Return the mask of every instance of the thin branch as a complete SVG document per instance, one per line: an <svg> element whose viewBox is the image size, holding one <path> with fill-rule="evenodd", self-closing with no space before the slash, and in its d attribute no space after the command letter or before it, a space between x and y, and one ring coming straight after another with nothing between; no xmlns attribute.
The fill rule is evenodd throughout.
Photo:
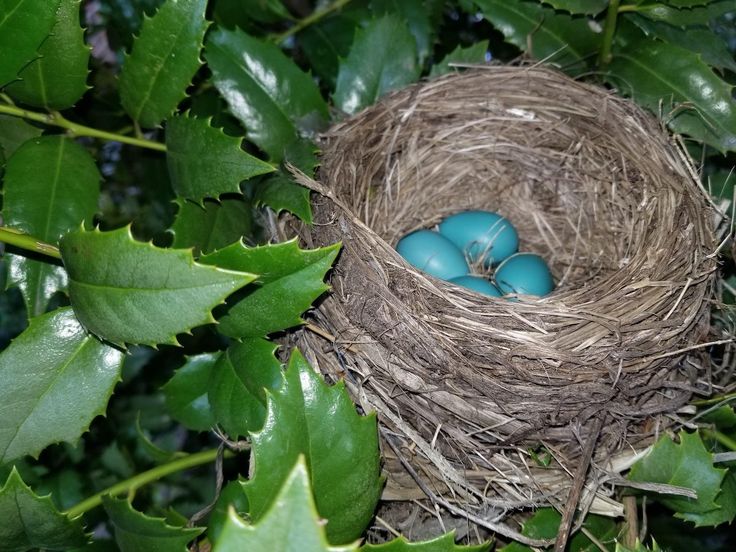
<svg viewBox="0 0 736 552"><path fill-rule="evenodd" d="M320 10L315 11L302 19L296 21L294 25L282 33L270 36L270 40L275 44L279 44L289 37L316 23L331 13L340 9L349 3L352 0L334 0L336 1Z"/></svg>
<svg viewBox="0 0 736 552"><path fill-rule="evenodd" d="M58 248L39 239L9 227L0 227L0 241L24 250L55 258L60 260L61 256Z"/></svg>

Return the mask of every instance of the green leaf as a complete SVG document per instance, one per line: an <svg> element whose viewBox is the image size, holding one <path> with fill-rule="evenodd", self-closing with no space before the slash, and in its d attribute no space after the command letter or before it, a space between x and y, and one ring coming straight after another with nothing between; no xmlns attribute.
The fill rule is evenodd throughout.
<svg viewBox="0 0 736 552"><path fill-rule="evenodd" d="M199 56L204 35L209 23L205 18L206 0L167 0L152 18L146 17L139 37L134 42L131 54L127 56L120 75L120 94L123 107L132 118L144 127L154 127L171 114L186 94L186 89L202 62Z"/></svg>
<svg viewBox="0 0 736 552"><path fill-rule="evenodd" d="M733 406L729 405L723 405L705 414L701 417L701 421L714 424L718 428L722 430L729 430L736 427L736 412ZM733 191L733 182L730 185L731 190L726 197L731 198ZM723 197L716 194L714 194L718 197Z"/></svg>
<svg viewBox="0 0 736 552"><path fill-rule="evenodd" d="M185 115L172 117L167 123L166 136L167 160L173 188L177 195L197 201L205 197L216 198L227 192L240 193L239 183L254 176L271 172L275 170L273 166L243 151L240 139L228 136L219 129L211 127L206 120Z"/></svg>
<svg viewBox="0 0 736 552"><path fill-rule="evenodd" d="M354 19L341 14L326 19L318 24L309 26L297 35L297 39L309 62L309 66L313 69L316 74L328 84L330 88L334 90L339 67L339 60L348 55L355 35L355 31L358 24Z"/></svg>
<svg viewBox="0 0 736 552"><path fill-rule="evenodd" d="M27 123L21 118L0 114L0 148L8 159L25 141L41 135L42 129Z"/></svg>
<svg viewBox="0 0 736 552"><path fill-rule="evenodd" d="M608 0L541 0L546 4L550 5L557 10L565 11L572 14L595 15L603 11L608 6Z"/></svg>
<svg viewBox="0 0 736 552"><path fill-rule="evenodd" d="M575 18L563 13L558 13L535 2L518 1L509 3L504 0L474 0L475 4L480 8L484 16L505 36L506 40L526 52L530 43L532 49L526 53L534 58L558 65L568 73L577 74L585 71L588 66L588 62L598 51L602 35L592 29L587 18Z"/></svg>
<svg viewBox="0 0 736 552"><path fill-rule="evenodd" d="M241 517L247 516L248 510L248 504L247 497L243 489L243 480L239 479L230 482L226 484L216 502L208 521L207 537L213 542L218 542L220 535L229 515L230 508L234 509L234 513Z"/></svg>
<svg viewBox="0 0 736 552"><path fill-rule="evenodd" d="M208 37L204 54L213 73L213 83L228 103L231 112L247 128L247 137L264 151L276 162L283 160L286 147L299 138L300 134L311 136L323 128L328 118L327 107L313 79L303 71L275 45L254 38L239 30L216 29Z"/></svg>
<svg viewBox="0 0 736 552"><path fill-rule="evenodd" d="M221 355L211 371L208 390L209 401L212 405L215 418L229 436L233 439L261 429L266 418L266 390L273 392L280 388L283 382L280 363L274 355L278 345L260 338L251 338L232 345Z"/></svg>
<svg viewBox="0 0 736 552"><path fill-rule="evenodd" d="M721 1L713 1L702 7L698 6L688 9L680 9L673 7L671 2L646 4L637 7L636 12L651 19L668 23L674 25L684 27L695 25L706 25L712 20L727 13L736 11L736 0L723 0Z"/></svg>
<svg viewBox="0 0 736 552"><path fill-rule="evenodd" d="M253 198L256 205L267 205L277 213L287 211L295 215L301 220L309 224L313 223L310 198L310 190L300 185L284 173L278 173L258 183L255 187Z"/></svg>
<svg viewBox="0 0 736 552"><path fill-rule="evenodd" d="M84 545L88 541L79 519L72 520L58 511L49 496L39 497L24 483L14 466L0 492L0 549L9 552L23 552L27 550L40 548L54 550L63 550Z"/></svg>
<svg viewBox="0 0 736 552"><path fill-rule="evenodd" d="M657 113L663 104L665 115L671 106L685 105L668 119L668 124L673 131L691 136L697 140L706 142L721 151L736 150L736 107L732 99L732 87L714 73L698 55L672 44L665 44L648 40L643 40L632 43L617 51L608 67L607 80L619 88L621 92L632 97L638 103Z"/></svg>
<svg viewBox="0 0 736 552"><path fill-rule="evenodd" d="M631 549L618 542L616 544L615 552L661 552L661 549L655 540L653 538L652 548L647 547L643 544L637 539L634 549Z"/></svg>
<svg viewBox="0 0 736 552"><path fill-rule="evenodd" d="M80 225L84 219L90 223L97 209L101 177L94 160L84 148L72 140L58 135L30 139L17 149L7 162L4 187L3 217L6 225L27 233L45 242L55 244L64 233ZM19 255L8 255L9 284L18 286L23 296L29 318L45 312L49 300L53 294L67 287L67 273L61 266Z"/></svg>
<svg viewBox="0 0 736 552"><path fill-rule="evenodd" d="M187 358L185 363L162 388L167 409L173 418L189 429L200 431L207 431L216 424L208 396L208 385L213 369L220 355L219 353L204 353Z"/></svg>
<svg viewBox="0 0 736 552"><path fill-rule="evenodd" d="M251 235L254 228L252 204L241 196L236 197L223 197L219 201L209 200L203 200L203 206L181 199L175 200L179 210L170 231L173 235L172 248L184 248L193 247L195 257L202 253L208 253L233 243L242 237Z"/></svg>
<svg viewBox="0 0 736 552"><path fill-rule="evenodd" d="M408 27L415 40L417 54L420 66L430 56L435 32L430 20L430 15L423 0L371 0L372 11L378 16L394 14L404 21Z"/></svg>
<svg viewBox="0 0 736 552"><path fill-rule="evenodd" d="M490 550L491 543L487 543L478 545L455 545L455 532L454 530L439 537L429 540L420 542L412 543L402 536L382 544L365 544L360 549L361 552L486 552Z"/></svg>
<svg viewBox="0 0 736 552"><path fill-rule="evenodd" d="M42 43L38 51L39 57L26 66L18 75L22 80L13 83L5 89L13 98L32 105L52 109L65 109L74 105L84 94L88 88L86 83L90 53L90 48L84 43L84 32L80 25L80 0L61 0L56 16L56 22L49 37Z"/></svg>
<svg viewBox="0 0 736 552"><path fill-rule="evenodd" d="M450 65L454 63L467 64L473 63L478 64L483 63L486 59L486 55L488 51L489 41L485 40L464 48L460 46L457 47L439 62L431 67L430 77L434 77L451 72L457 70Z"/></svg>
<svg viewBox="0 0 736 552"><path fill-rule="evenodd" d="M347 114L353 114L374 103L386 93L411 83L418 79L421 69L417 61L416 43L405 23L396 16L386 16L370 22L366 28L358 30L349 55L340 64L335 93L333 98L336 106Z"/></svg>
<svg viewBox="0 0 736 552"><path fill-rule="evenodd" d="M689 512L684 512L675 516L694 523L696 527L716 527L724 523L731 524L736 517L736 475L731 467L727 472L721 485L721 491L717 496L715 500L716 508L705 513Z"/></svg>
<svg viewBox="0 0 736 552"><path fill-rule="evenodd" d="M336 547L330 546L325 538L325 529L319 518L310 489L310 481L304 457L300 455L295 466L285 474L282 486L273 500L272 506L257 520L255 525L250 525L231 511L219 537L213 546L213 552L239 552L244 550L290 552L341 552L358 551L357 544Z"/></svg>
<svg viewBox="0 0 736 552"><path fill-rule="evenodd" d="M286 242L250 248L239 242L208 255L202 256L199 262L237 271L247 271L259 275L257 281L258 286L232 306L226 315L219 320L219 330L225 335L232 337L258 337L302 324L301 314L309 308L313 302L330 287L323 281L339 251L340 244L312 250L300 250L295 239Z"/></svg>
<svg viewBox="0 0 736 552"><path fill-rule="evenodd" d="M122 552L139 552L144 551L169 552L188 552L187 544L203 532L202 528L190 528L170 526L164 519L150 517L134 510L127 500L105 496L102 500L105 509L113 525L116 542Z"/></svg>
<svg viewBox="0 0 736 552"><path fill-rule="evenodd" d="M697 499L675 496L656 495L656 500L679 514L702 514L718 508L714 500L720 491L726 470L714 468L712 456L705 448L698 432L690 433L679 431L680 443L676 444L666 435L661 437L649 452L631 468L628 478L633 481L668 484L690 488L697 492Z"/></svg>
<svg viewBox="0 0 736 552"><path fill-rule="evenodd" d="M135 241L128 227L109 232L77 230L65 235L60 242L61 254L69 275L69 293L72 305L79 319L87 329L115 344L178 344L175 334L187 332L193 327L214 322L210 311L230 294L255 279L254 275L195 263L190 250L156 248L152 244Z"/></svg>
<svg viewBox="0 0 736 552"><path fill-rule="evenodd" d="M17 75L22 68L38 56L37 51L50 32L56 20L55 15L61 0L0 0L0 54L0 88L17 78Z"/></svg>
<svg viewBox="0 0 736 552"><path fill-rule="evenodd" d="M649 35L699 54L704 62L714 67L721 69L727 68L732 71L736 71L736 62L725 41L709 29L705 28L691 28L685 29L665 23L654 21L636 14L630 14L629 19Z"/></svg>
<svg viewBox="0 0 736 552"><path fill-rule="evenodd" d="M312 369L298 351L293 350L283 385L279 391L270 394L266 421L263 430L252 435L252 460L255 464L255 471L251 480L244 485L250 506L250 517L255 522L264 518L293 465L301 455L306 455L318 513L327 520L326 529L330 543L347 543L359 537L370 521L381 492L380 461L375 413L362 417L357 414L342 381L329 388Z"/></svg>
<svg viewBox="0 0 736 552"><path fill-rule="evenodd" d="M78 322L70 308L64 308L32 319L27 329L0 354L0 405L0 464L28 455L36 456L49 444L64 441L74 443L97 415L104 414L106 405L115 384L119 380L123 357L121 352L100 342L88 334Z"/></svg>

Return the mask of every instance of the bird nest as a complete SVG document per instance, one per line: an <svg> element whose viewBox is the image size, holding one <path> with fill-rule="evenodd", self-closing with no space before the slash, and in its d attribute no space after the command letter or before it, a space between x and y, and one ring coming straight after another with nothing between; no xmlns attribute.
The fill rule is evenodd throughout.
<svg viewBox="0 0 736 552"><path fill-rule="evenodd" d="M698 355L709 331L709 311L716 266L712 208L686 156L652 116L602 88L575 81L545 67L482 67L408 87L331 129L323 138L321 165L316 182L301 175L302 182L314 190L314 225L286 224L310 247L342 242L343 248L330 279L332 290L313 313L309 330L297 334L298 343L316 367L333 379L344 379L358 405L379 415L389 498L417 498L416 488L451 511L507 535L519 535L498 521L510 510L544 503L563 504L575 488L578 507L612 516L622 513L610 488L673 413L686 404L705 373ZM413 230L432 227L446 216L469 208L500 212L518 229L521 249L545 257L558 285L550 296L512 301L484 296L428 275L407 264L393 249L399 239Z"/></svg>

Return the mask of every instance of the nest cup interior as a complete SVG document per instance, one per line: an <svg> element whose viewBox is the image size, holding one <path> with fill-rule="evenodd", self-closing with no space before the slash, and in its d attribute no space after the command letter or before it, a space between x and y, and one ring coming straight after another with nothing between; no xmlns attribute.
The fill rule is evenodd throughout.
<svg viewBox="0 0 736 552"><path fill-rule="evenodd" d="M466 461L477 450L542 439L576 443L569 426L604 411L610 414L606 430L618 445L648 431L633 423L684 405L698 379L697 362L683 362L687 348L702 341L708 330L708 302L715 270L712 211L684 156L650 114L600 88L582 84L549 69L491 66L406 88L332 129L325 139L319 181L308 184L323 194L315 199L315 225L299 230L308 243L318 245L343 241L343 250L332 277L333 292L316 313L319 321L343 343L359 342L348 366L366 377L362 387L450 457ZM428 276L407 264L393 249L400 237L416 229L433 227L445 216L467 209L495 210L510 219L520 234L520 250L538 253L548 260L558 288L546 298L516 302L486 297ZM306 343L323 371L339 374L344 367L312 341Z"/></svg>

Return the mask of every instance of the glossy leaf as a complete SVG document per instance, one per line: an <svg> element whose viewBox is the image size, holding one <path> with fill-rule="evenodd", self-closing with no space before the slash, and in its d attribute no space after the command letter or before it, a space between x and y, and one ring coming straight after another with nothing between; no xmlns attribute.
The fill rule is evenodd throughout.
<svg viewBox="0 0 736 552"><path fill-rule="evenodd" d="M349 54L340 64L335 93L333 98L336 106L347 114L353 114L374 103L386 93L411 83L418 79L421 69L417 61L417 52L415 40L404 22L396 16L390 15L373 21L364 29L358 30Z"/></svg>
<svg viewBox="0 0 736 552"><path fill-rule="evenodd" d="M191 528L171 526L164 519L149 517L133 509L130 503L126 500L105 496L102 500L105 509L113 525L115 540L121 552L139 552L144 551L169 552L188 552L187 544L203 532L202 528Z"/></svg>
<svg viewBox="0 0 736 552"><path fill-rule="evenodd" d="M36 456L48 445L62 441L74 443L97 415L103 414L115 383L119 380L123 357L122 353L89 335L79 323L70 308L64 308L32 319L27 329L0 354L0 403L0 464L28 455Z"/></svg>
<svg viewBox="0 0 736 552"><path fill-rule="evenodd" d="M590 26L587 18L575 18L563 13L559 13L536 2L519 1L509 2L502 0L474 0L475 4L480 8L484 16L505 36L506 40L529 54L533 58L558 65L567 72L575 74L585 71L591 55L598 52L601 35ZM531 43L531 51L526 50Z"/></svg>
<svg viewBox="0 0 736 552"><path fill-rule="evenodd" d="M705 513L689 512L684 512L677 515L677 517L693 523L696 527L716 527L724 523L731 524L736 517L736 474L732 468L727 471L721 484L721 490L715 499L716 508Z"/></svg>
<svg viewBox="0 0 736 552"><path fill-rule="evenodd" d="M706 25L712 20L726 13L732 12L736 11L736 1L732 0L718 0L710 2L704 6L696 6L690 9L679 9L673 6L671 2L656 2L642 5L637 7L636 13L643 15L651 19L668 23L674 25L683 27L695 25Z"/></svg>
<svg viewBox="0 0 736 552"><path fill-rule="evenodd" d="M457 70L451 64L455 63L468 64L479 64L485 62L488 51L489 41L485 40L464 48L460 46L457 47L438 63L432 66L430 73L430 77L434 77Z"/></svg>
<svg viewBox="0 0 736 552"><path fill-rule="evenodd" d="M318 513L327 520L326 529L330 543L346 543L358 538L369 523L381 492L380 461L376 420L375 414L359 416L341 381L329 388L306 362L298 350L293 350L283 387L270 395L266 420L263 430L252 435L252 458L255 468L252 478L244 486L250 506L250 517L255 523L264 518L288 475L291 467L301 455L306 455Z"/></svg>
<svg viewBox="0 0 736 552"><path fill-rule="evenodd" d="M0 0L0 53L0 88L16 79L22 68L38 56L38 49L49 34L55 22L55 16L61 0Z"/></svg>
<svg viewBox="0 0 736 552"><path fill-rule="evenodd" d="M418 542L410 542L403 536L381 544L365 544L360 549L361 552L489 552L492 543L486 543L478 545L459 545L455 544L455 532L454 530L439 537L424 541Z"/></svg>
<svg viewBox="0 0 736 552"><path fill-rule="evenodd" d="M0 148L7 159L27 140L40 136L43 130L26 122L23 119L0 114Z"/></svg>
<svg viewBox="0 0 736 552"><path fill-rule="evenodd" d="M97 208L101 177L94 160L84 148L72 140L58 135L52 135L26 141L7 162L4 186L3 217L7 225L31 235L47 243L56 244L64 233L79 226L84 221L91 222ZM49 300L53 294L67 287L67 275L64 268L55 264L19 255L8 255L9 284L18 286L23 296L29 318L45 312Z"/></svg>
<svg viewBox="0 0 736 552"><path fill-rule="evenodd" d="M13 98L32 105L52 109L65 109L72 106L81 98L88 88L86 83L90 53L90 49L85 43L83 30L80 26L80 0L61 0L56 16L56 22L51 30L51 34L41 45L38 51L39 57L26 66L19 74L21 80L11 84L6 90Z"/></svg>
<svg viewBox="0 0 736 552"><path fill-rule="evenodd" d="M420 65L430 56L435 32L430 19L430 14L423 0L371 0L371 8L377 16L392 14L396 15L405 22L415 40L417 54Z"/></svg>
<svg viewBox="0 0 736 552"><path fill-rule="evenodd" d="M253 199L256 205L266 205L272 209L278 214L283 211L287 211L295 215L303 221L312 224L312 215L310 197L310 190L300 185L288 176L282 173L278 173L257 184L254 191Z"/></svg>
<svg viewBox="0 0 736 552"><path fill-rule="evenodd" d="M224 526L229 516L229 511L232 509L237 516L242 517L247 516L248 510L248 504L247 497L243 489L243 482L240 478L226 484L222 490L209 517L208 522L207 536L210 541L217 542Z"/></svg>
<svg viewBox="0 0 736 552"><path fill-rule="evenodd" d="M22 552L33 549L62 550L84 545L88 541L79 519L72 520L58 510L49 496L41 497L35 494L23 481L14 466L0 492L0 549L9 552Z"/></svg>
<svg viewBox="0 0 736 552"><path fill-rule="evenodd" d="M277 391L283 383L280 363L274 355L278 345L260 338L252 338L233 344L220 356L212 369L208 387L208 396L214 412L215 419L233 440L262 428L266 415L266 391Z"/></svg>
<svg viewBox="0 0 736 552"><path fill-rule="evenodd" d="M186 115L172 117L168 122L166 132L167 160L173 188L179 196L198 201L205 197L216 198L227 192L240 193L240 182L255 176L275 171L273 166L247 153L240 148L241 140L224 134L222 130L210 126L207 121Z"/></svg>
<svg viewBox="0 0 736 552"><path fill-rule="evenodd" d="M312 135L323 128L328 118L327 107L313 79L305 73L275 45L254 38L239 30L216 29L208 37L205 53L209 66L213 73L213 82L228 103L231 113L247 128L247 137L268 154L273 161L280 162L284 157L286 147L303 135Z"/></svg>
<svg viewBox="0 0 736 552"><path fill-rule="evenodd" d="M313 250L300 250L295 239L287 242L250 248L239 242L208 255L201 257L200 262L237 271L247 271L259 275L254 289L231 307L226 315L219 320L219 331L231 337L258 337L302 324L301 314L309 308L313 302L330 287L323 281L339 250L340 244Z"/></svg>
<svg viewBox="0 0 736 552"><path fill-rule="evenodd" d="M714 501L720 490L726 470L714 468L712 456L705 448L698 432L690 433L682 431L679 433L680 441L677 445L666 435L661 437L650 451L632 467L628 476L629 480L656 483L662 483L690 488L697 492L697 500L686 497L656 495L657 500L677 513L680 518L682 513L701 514L720 508Z"/></svg>
<svg viewBox="0 0 736 552"><path fill-rule="evenodd" d="M608 68L607 80L619 88L622 93L632 96L635 101L656 113L662 108L672 130L705 142L722 151L736 150L736 105L732 99L732 87L714 73L698 55L672 44L666 44L649 40L642 40L628 45L625 49L616 52ZM668 110L681 104L686 104L669 117Z"/></svg>
<svg viewBox="0 0 736 552"><path fill-rule="evenodd" d="M314 25L308 27L297 35L298 42L307 58L310 66L316 74L328 84L331 89L335 86L339 65L340 58L344 58L349 53L358 23L354 20L344 15L336 15Z"/></svg>
<svg viewBox="0 0 736 552"><path fill-rule="evenodd" d="M177 344L176 334L186 332L195 326L215 322L210 312L230 294L253 280L255 275L195 263L189 250L158 248L148 243L133 240L128 227L109 232L76 230L64 236L60 243L62 257L69 276L69 295L77 316L87 329L110 342L120 344Z"/></svg>
<svg viewBox="0 0 736 552"><path fill-rule="evenodd" d="M201 63L199 55L205 31L209 23L205 19L206 0L167 0L152 18L146 17L139 37L134 41L132 52L127 56L120 75L120 93L122 104L129 115L143 127L152 127L157 125L172 113L186 94L186 90Z"/></svg>
<svg viewBox="0 0 736 552"><path fill-rule="evenodd" d="M341 552L358 551L357 544L336 547L330 546L325 538L325 529L315 508L314 500L310 491L310 480L304 458L300 456L298 461L292 470L284 478L283 486L273 500L273 504L254 525L248 524L234 512L230 511L224 526L213 548L213 552L267 551L290 552Z"/></svg>
<svg viewBox="0 0 736 552"><path fill-rule="evenodd" d="M543 0L544 3L550 5L556 9L574 14L596 15L606 9L609 0Z"/></svg>
<svg viewBox="0 0 736 552"><path fill-rule="evenodd" d="M219 353L204 353L187 358L185 363L162 388L167 409L173 418L189 429L200 431L207 431L216 424L208 396L208 385L213 369L220 355Z"/></svg>
<svg viewBox="0 0 736 552"><path fill-rule="evenodd" d="M201 253L208 253L226 246L238 240L245 235L251 235L254 229L252 204L242 196L222 198L218 201L210 200L203 201L203 206L180 199L176 200L179 210L170 231L173 235L172 248L183 248L192 247L196 257Z"/></svg>

